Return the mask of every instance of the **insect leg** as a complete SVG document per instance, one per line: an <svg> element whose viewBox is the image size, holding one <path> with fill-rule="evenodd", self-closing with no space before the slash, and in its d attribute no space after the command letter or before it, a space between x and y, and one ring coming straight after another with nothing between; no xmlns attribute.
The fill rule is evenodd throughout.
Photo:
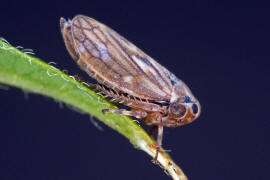
<svg viewBox="0 0 270 180"><path fill-rule="evenodd" d="M108 112L113 113L122 114L135 117L141 119L141 118L145 118L147 115L148 114L144 111L138 110L133 110L129 111L124 109L103 109L102 111L104 114Z"/></svg>
<svg viewBox="0 0 270 180"><path fill-rule="evenodd" d="M157 140L156 151L155 158L151 161L156 164L157 164L158 155L160 151L161 145L162 147L163 132L163 127L162 118L160 118L158 119L160 123L158 125L158 131Z"/></svg>

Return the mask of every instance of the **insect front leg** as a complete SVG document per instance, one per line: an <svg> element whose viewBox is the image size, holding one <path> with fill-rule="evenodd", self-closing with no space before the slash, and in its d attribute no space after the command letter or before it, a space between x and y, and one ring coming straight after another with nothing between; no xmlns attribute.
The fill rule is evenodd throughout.
<svg viewBox="0 0 270 180"><path fill-rule="evenodd" d="M163 125L161 116L159 116L157 120L158 122L159 120L159 123L157 127L158 129L157 140L156 151L155 158L151 161L156 164L157 164L158 155L162 146L163 132Z"/></svg>
<svg viewBox="0 0 270 180"><path fill-rule="evenodd" d="M156 164L157 163L158 155L160 151L162 145L163 133L163 129L164 123L163 125L162 115L158 112L152 112L154 113L150 113L144 120L146 124L153 125L153 127L156 127L158 131L157 135L157 139L156 152L154 159L151 161Z"/></svg>
<svg viewBox="0 0 270 180"><path fill-rule="evenodd" d="M155 158L153 160L154 163L157 163L158 156L160 149L162 145L163 133L163 126L162 121L159 126L158 124L158 131L157 140L156 153Z"/></svg>
<svg viewBox="0 0 270 180"><path fill-rule="evenodd" d="M123 109L103 109L102 111L104 114L108 112L111 113L123 114L128 116L132 116L138 118L138 119L145 118L147 116L147 112L140 110L130 110L130 111Z"/></svg>

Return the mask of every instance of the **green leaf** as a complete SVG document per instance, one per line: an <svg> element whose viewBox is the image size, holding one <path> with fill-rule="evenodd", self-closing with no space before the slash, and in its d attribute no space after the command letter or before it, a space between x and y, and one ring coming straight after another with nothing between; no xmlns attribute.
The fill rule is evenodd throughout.
<svg viewBox="0 0 270 180"><path fill-rule="evenodd" d="M154 157L155 153L155 141L151 138L148 135L140 126L129 117L117 114L108 114L104 115L101 110L105 108L116 108L115 106L91 90L81 83L76 81L74 78L54 67L24 52L19 50L0 40L0 83L19 88L27 91L44 95L65 103L70 105L95 117L124 136L136 147L146 152L151 156ZM162 151L159 156L158 161L165 170L170 174L173 179L178 179L182 180L187 178L186 177L180 168L170 159L169 155Z"/></svg>

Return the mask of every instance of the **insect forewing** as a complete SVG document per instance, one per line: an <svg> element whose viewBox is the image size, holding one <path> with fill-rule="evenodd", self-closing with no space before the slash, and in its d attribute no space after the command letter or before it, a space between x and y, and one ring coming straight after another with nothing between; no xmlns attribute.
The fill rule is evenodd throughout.
<svg viewBox="0 0 270 180"><path fill-rule="evenodd" d="M105 25L89 17L78 15L72 20L71 29L74 43L81 60L87 65L86 71L90 71L99 77L99 81L104 84L106 84L110 87L131 95L149 100L168 101L170 100L173 86L178 80L176 77L150 57L143 52L138 48L114 31Z"/></svg>

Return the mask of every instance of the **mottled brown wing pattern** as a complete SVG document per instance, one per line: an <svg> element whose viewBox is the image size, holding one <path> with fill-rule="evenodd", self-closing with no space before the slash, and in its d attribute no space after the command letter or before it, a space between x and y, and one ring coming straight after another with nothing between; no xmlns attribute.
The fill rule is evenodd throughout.
<svg viewBox="0 0 270 180"><path fill-rule="evenodd" d="M85 16L79 15L72 20L72 33L76 46L81 58L87 65L87 70L94 71L94 74L98 76L97 80L101 81L102 84L107 84L111 88L116 89L129 94L132 94L137 97L151 100L164 101L170 101L173 85L178 79L171 75L171 73L131 43L115 32L115 31L91 18Z"/></svg>
<svg viewBox="0 0 270 180"><path fill-rule="evenodd" d="M130 42L105 25L91 18L80 15L75 17L72 21L67 21L62 17L60 23L62 34L67 48L72 57L81 68L101 84L93 85L98 92L103 94L107 97L110 97L112 102L119 102L131 108L130 110L126 109L103 109L102 113L117 113L135 117L143 120L146 124L156 126L158 130L156 152L154 162L157 161L159 152L162 144L163 126L172 127L179 126L190 123L200 116L200 105L198 101L193 95L188 87L182 81L177 78L164 67L151 58Z"/></svg>

